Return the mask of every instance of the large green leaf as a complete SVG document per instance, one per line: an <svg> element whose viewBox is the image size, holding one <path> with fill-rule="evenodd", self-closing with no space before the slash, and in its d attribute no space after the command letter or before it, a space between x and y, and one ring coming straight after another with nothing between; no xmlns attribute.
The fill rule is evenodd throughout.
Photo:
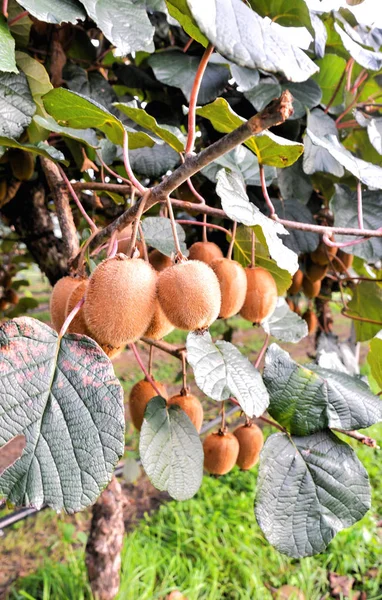
<svg viewBox="0 0 382 600"><path fill-rule="evenodd" d="M70 164L65 158L64 154L53 146L50 146L43 142L39 142L36 144L20 143L12 138L0 136L0 147L7 148L14 148L28 152L38 155L43 156L52 160L61 162L66 165Z"/></svg>
<svg viewBox="0 0 382 600"><path fill-rule="evenodd" d="M148 403L145 414L140 436L139 448L142 465L150 480L157 489L167 491L171 497L177 500L186 500L193 497L199 489L202 482L203 470L203 448L197 431L187 415L178 406L174 405L167 408L166 400L160 396L156 396Z"/></svg>
<svg viewBox="0 0 382 600"><path fill-rule="evenodd" d="M259 164L255 155L241 144L233 150L220 157L206 167L201 171L211 182L216 183L216 178L218 173L222 167L239 173L247 185L261 186ZM266 185L271 185L276 177L276 168L265 165L264 170Z"/></svg>
<svg viewBox="0 0 382 600"><path fill-rule="evenodd" d="M301 366L294 361L287 352L283 350L276 344L272 344L268 350L266 356L264 374L264 380L270 395L270 403L268 411L275 419L293 434L300 435L307 435L328 428L337 428L349 431L356 429L365 428L382 420L382 401L371 393L367 385L360 379L346 374L312 365L308 368Z"/></svg>
<svg viewBox="0 0 382 600"><path fill-rule="evenodd" d="M124 450L124 422L123 391L114 374L111 362L95 342L86 336L66 335L60 340L56 332L46 325L26 316L5 323L0 330L1 379L0 388L0 445L19 434L25 435L26 447L21 458L0 477L0 493L17 505L32 505L38 507L45 503L57 510L78 511L93 503L110 480L117 462Z"/></svg>
<svg viewBox="0 0 382 600"><path fill-rule="evenodd" d="M261 453L259 470L255 513L259 524L268 541L282 553L297 558L314 555L323 551L336 533L360 520L370 507L371 503L369 482L367 473L352 449L330 432L325 431L304 437L290 437L281 433L271 435L267 440Z"/></svg>
<svg viewBox="0 0 382 600"><path fill-rule="evenodd" d="M307 323L300 316L290 309L283 297L279 297L274 312L261 323L264 330L275 338L281 341L286 342L296 343L308 335Z"/></svg>
<svg viewBox="0 0 382 600"><path fill-rule="evenodd" d="M67 63L63 70L63 78L69 90L76 92L82 96L92 100L97 103L116 116L117 116L117 111L112 104L119 99L110 82L97 71L87 71L83 68L72 63Z"/></svg>
<svg viewBox="0 0 382 600"><path fill-rule="evenodd" d="M306 206L302 206L298 200L290 199L281 200L275 199L271 199L277 214L280 218L291 221L312 224L316 224L311 212ZM313 252L318 247L320 239L318 234L313 232L290 229L288 235L282 237L283 243L291 250L297 254L303 254Z"/></svg>
<svg viewBox="0 0 382 600"><path fill-rule="evenodd" d="M163 254L170 256L176 252L170 219L163 217L146 217L142 222L142 228L146 244L157 249ZM188 254L187 247L185 242L186 236L184 229L177 222L176 227L179 241L182 252L186 255Z"/></svg>
<svg viewBox="0 0 382 600"><path fill-rule="evenodd" d="M90 147L95 148L99 147L100 143L94 130L90 129L79 130L73 128L60 126L52 117L48 116L45 118L37 115L32 119L37 125L51 132L58 133L64 137L70 138L85 144Z"/></svg>
<svg viewBox="0 0 382 600"><path fill-rule="evenodd" d="M220 197L223 209L229 218L237 222L242 223L247 226L256 227L256 232L258 236L260 229L268 249L270 255L276 262L279 267L288 271L293 275L298 269L298 258L296 254L284 245L279 235L288 234L287 230L279 223L265 216L249 199L246 193L244 184L241 176L234 172L230 173L223 169L217 174L217 181L216 192Z"/></svg>
<svg viewBox="0 0 382 600"><path fill-rule="evenodd" d="M114 0L111 2L105 2L105 0L81 0L91 18L96 24L110 42L115 45L121 54L125 55L141 50L150 51L154 51L153 38L155 29L151 24L146 9L145 3L134 0Z"/></svg>
<svg viewBox="0 0 382 600"><path fill-rule="evenodd" d="M130 165L134 173L140 174L145 177L153 179L163 176L169 171L173 171L179 165L180 161L179 153L174 150L170 147L166 145L156 143L153 147L144 147L131 150L129 152Z"/></svg>
<svg viewBox="0 0 382 600"><path fill-rule="evenodd" d="M22 6L15 1L17 0L8 0L8 25L11 33L16 43L16 48L26 48L29 43L30 32L32 25L32 21L28 13L26 15ZM20 16L22 12L25 16Z"/></svg>
<svg viewBox="0 0 382 600"><path fill-rule="evenodd" d="M129 118L142 127L149 130L172 147L172 148L178 152L184 151L185 138L179 129L169 126L158 124L155 118L150 115L143 109L139 108L123 103L114 103L114 106L129 117Z"/></svg>
<svg viewBox="0 0 382 600"><path fill-rule="evenodd" d="M245 97L252 103L256 110L260 111L272 101L275 97L279 97L284 90L289 90L293 97L293 115L289 118L294 119L298 119L302 117L306 114L306 108L310 109L316 106L320 103L322 96L322 92L320 87L314 80L310 79L308 81L300 83L287 83L281 84L271 79L263 79L261 83L245 94Z"/></svg>
<svg viewBox="0 0 382 600"><path fill-rule="evenodd" d="M328 54L323 58L315 62L319 67L319 72L313 75L313 79L320 87L322 91L322 104L327 105L332 98L337 86L346 66L346 60L338 55ZM332 102L333 107L337 106L343 102L345 85L345 78L344 78Z"/></svg>
<svg viewBox="0 0 382 600"><path fill-rule="evenodd" d="M269 398L260 373L240 351L231 343L219 340L214 344L209 332L202 334L190 332L187 338L187 360L193 369L196 383L203 392L214 400L221 401L232 395L236 399L244 412L250 417L260 417L268 406Z"/></svg>
<svg viewBox="0 0 382 600"><path fill-rule="evenodd" d="M341 185L335 185L335 193L330 201L330 207L334 215L334 223L336 227L354 228L358 227L357 193L350 190L347 186ZM365 191L362 196L363 206L363 217L364 227L368 229L378 229L381 224L382 191ZM357 244L354 246L345 247L343 251L353 254L370 262L375 262L382 259L382 238L368 238L361 244ZM347 242L352 240L355 236L336 235L336 241L341 242Z"/></svg>
<svg viewBox="0 0 382 600"><path fill-rule="evenodd" d="M342 29L338 23L334 23L335 30L339 35L344 46L354 60L363 67L368 70L379 71L382 67L382 53L366 49L354 40L347 32ZM350 25L349 28L351 30Z"/></svg>
<svg viewBox="0 0 382 600"><path fill-rule="evenodd" d="M263 70L283 74L288 80L298 82L307 80L318 68L298 46L292 46L286 38L273 26L271 21L260 16L240 0L209 0L207 12L205 0L187 0L188 5L195 20L200 29L221 54L238 65L251 68L259 68Z"/></svg>
<svg viewBox="0 0 382 600"><path fill-rule="evenodd" d="M326 140L328 136L334 136L339 137L335 123L330 116L326 114L320 109L315 109L308 115L307 124L307 135L305 136L304 143L303 168L305 173L310 175L316 172L327 172L341 178L344 174L344 168L332 154L328 150L325 145L315 144L312 139L312 134L320 137L320 139Z"/></svg>
<svg viewBox="0 0 382 600"><path fill-rule="evenodd" d="M382 389L382 335L380 332L377 336L370 341L370 350L367 357L367 361L371 369L371 373L373 377L377 383L380 389Z"/></svg>
<svg viewBox="0 0 382 600"><path fill-rule="evenodd" d="M101 130L108 138L112 143L122 146L123 141L124 129L128 131L130 149L146 146L153 146L155 142L150 136L143 132L138 132L124 126L120 120L96 102L77 93L66 90L62 88L57 88L52 90L44 96L43 100L45 108L50 115L54 117L59 124L68 126L75 129L80 129L95 128Z"/></svg>
<svg viewBox="0 0 382 600"><path fill-rule="evenodd" d="M353 298L348 304L348 312L350 316L352 315L366 319L366 321L354 320L354 324L357 341L366 341L377 335L382 326L382 288L377 283L371 282L363 281L356 285L353 294ZM367 319L376 321L376 324L367 322Z"/></svg>
<svg viewBox="0 0 382 600"><path fill-rule="evenodd" d="M355 117L358 123L362 127L367 127L367 131L370 142L379 155L382 155L382 118L380 117L374 118L371 116L364 114L360 109L355 112Z"/></svg>
<svg viewBox="0 0 382 600"><path fill-rule="evenodd" d="M16 138L20 136L24 129L31 123L32 117L36 111L36 107L31 94L26 77L23 73L14 74L0 73L0 135Z"/></svg>
<svg viewBox="0 0 382 600"><path fill-rule="evenodd" d="M75 23L79 20L84 20L86 17L86 13L81 3L77 0L19 0L19 3L32 15L38 20L55 24L60 24L64 22Z"/></svg>
<svg viewBox="0 0 382 600"><path fill-rule="evenodd" d="M303 26L312 31L312 27L308 8L304 0L294 0L293 3L288 0L250 0L250 4L257 13L263 17L268 17L275 22L282 26L300 27Z"/></svg>
<svg viewBox="0 0 382 600"><path fill-rule="evenodd" d="M304 148L302 144L282 138L270 132L266 131L261 134L252 137L244 144L257 155L259 163L282 168L289 166L295 162L303 152ZM222 133L229 133L244 123L245 120L234 112L226 100L222 98L217 98L214 102L196 110L198 115L208 119L216 130Z"/></svg>
<svg viewBox="0 0 382 600"><path fill-rule="evenodd" d="M300 159L290 166L284 169L277 169L277 181L282 199L295 199L303 204L307 204L313 192L313 186L310 177L305 174L302 167L302 160Z"/></svg>
<svg viewBox="0 0 382 600"><path fill-rule="evenodd" d="M0 71L5 72L11 72L16 73L18 72L15 60L15 41L10 32L7 24L3 15L0 13Z"/></svg>
<svg viewBox="0 0 382 600"><path fill-rule="evenodd" d="M187 4L187 0L166 0L166 4L170 15L176 19L190 37L205 47L208 45L208 40L201 32L194 20Z"/></svg>

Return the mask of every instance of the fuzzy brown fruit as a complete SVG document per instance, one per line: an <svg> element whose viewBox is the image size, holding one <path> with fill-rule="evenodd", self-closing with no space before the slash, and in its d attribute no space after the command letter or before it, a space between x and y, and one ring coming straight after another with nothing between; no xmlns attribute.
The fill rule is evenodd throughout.
<svg viewBox="0 0 382 600"><path fill-rule="evenodd" d="M248 267L245 269L247 280L247 292L244 304L240 312L240 316L253 323L259 323L272 314L276 306L277 300L277 287L274 279L270 273L265 269L261 267Z"/></svg>
<svg viewBox="0 0 382 600"><path fill-rule="evenodd" d="M149 253L149 262L158 273L169 267L173 265L171 258L163 254L159 250L155 249Z"/></svg>
<svg viewBox="0 0 382 600"><path fill-rule="evenodd" d="M247 289L247 278L244 268L236 261L225 258L214 259L210 265L214 271L219 281L221 293L221 305L219 317L224 318L228 318L238 313L243 305L245 300Z"/></svg>
<svg viewBox="0 0 382 600"><path fill-rule="evenodd" d="M203 262L209 264L216 259L223 258L223 254L220 248L215 243L211 242L195 242L189 249L189 260L198 260Z"/></svg>
<svg viewBox="0 0 382 600"><path fill-rule="evenodd" d="M156 273L148 263L138 258L129 259L121 253L115 257L104 261L98 265L90 277L84 305L84 313L87 326L92 336L101 345L108 345L115 347L134 342L142 336L147 329L154 314L156 295Z"/></svg>
<svg viewBox="0 0 382 600"><path fill-rule="evenodd" d="M302 317L306 322L308 327L308 331L309 335L313 334L316 330L318 325L318 319L316 315L313 310L309 309L307 309L303 315Z"/></svg>
<svg viewBox="0 0 382 600"><path fill-rule="evenodd" d="M68 316L78 303L85 295L88 285L88 280L86 279L81 281L77 287L72 291L67 300L66 309L66 316ZM84 310L83 305L78 313L71 322L68 328L68 333L74 333L91 336L85 320Z"/></svg>
<svg viewBox="0 0 382 600"><path fill-rule="evenodd" d="M53 328L58 332L60 331L65 320L66 316L66 309L68 298L77 286L81 283L82 279L74 278L67 276L57 281L57 282L53 288L50 301L50 311Z"/></svg>
<svg viewBox="0 0 382 600"><path fill-rule="evenodd" d="M197 397L189 393L182 394L172 396L168 401L168 405L178 405L187 415L191 421L194 425L197 431L200 432L203 422L204 413L203 408L201 403Z"/></svg>
<svg viewBox="0 0 382 600"><path fill-rule="evenodd" d="M14 305L18 304L19 300L19 297L16 291L10 288L4 291L4 299L9 303Z"/></svg>
<svg viewBox="0 0 382 600"><path fill-rule="evenodd" d="M144 417L145 410L148 403L152 398L158 395L156 390L153 387L150 382L145 379L136 383L132 388L129 397L129 407L131 419L135 428L139 431L141 429ZM162 383L155 381L155 385L161 393L161 396L167 400L168 395L165 387Z"/></svg>
<svg viewBox="0 0 382 600"><path fill-rule="evenodd" d="M242 470L249 470L258 462L259 456L264 443L264 439L262 431L257 425L253 424L245 425L238 426L233 432L239 443L239 454L236 463Z"/></svg>
<svg viewBox="0 0 382 600"><path fill-rule="evenodd" d="M328 265L320 265L312 262L307 268L306 273L306 277L313 283L320 280L321 281L325 276L328 270Z"/></svg>
<svg viewBox="0 0 382 600"><path fill-rule="evenodd" d="M207 265L201 261L189 260L175 265L161 272L158 281L158 298L161 306L166 316L175 327L185 330L196 330L208 328L220 314L221 296L219 282L213 270Z"/></svg>
<svg viewBox="0 0 382 600"><path fill-rule="evenodd" d="M102 349L109 358L112 359L116 357L123 351L124 347L124 345L117 347L113 347L109 345L102 345L101 347Z"/></svg>
<svg viewBox="0 0 382 600"><path fill-rule="evenodd" d="M148 328L145 332L143 337L147 337L153 340L160 340L174 330L174 326L168 319L162 309L160 304L158 300L156 300L155 309L154 314Z"/></svg>
<svg viewBox="0 0 382 600"><path fill-rule="evenodd" d="M341 262L335 260L334 263L335 268L338 273L345 273L347 268L348 269L351 267L353 262L354 256L351 254L346 253L340 249L339 248L337 255L338 260L339 258Z"/></svg>
<svg viewBox="0 0 382 600"><path fill-rule="evenodd" d="M5 199L7 195L7 184L6 180L0 180L0 206Z"/></svg>
<svg viewBox="0 0 382 600"><path fill-rule="evenodd" d="M25 181L29 180L33 176L34 170L34 159L32 154L28 152L21 150L13 149L9 151L9 161L14 177L21 181Z"/></svg>
<svg viewBox="0 0 382 600"><path fill-rule="evenodd" d="M205 439L203 444L204 456L204 468L210 473L216 475L223 475L229 472L235 465L239 454L239 442L234 434L227 432L210 433Z"/></svg>
<svg viewBox="0 0 382 600"><path fill-rule="evenodd" d="M337 251L337 247L332 247L327 245L323 242L322 241L314 252L310 253L310 257L313 262L319 265L324 266L329 264L332 257L336 255Z"/></svg>
<svg viewBox="0 0 382 600"><path fill-rule="evenodd" d="M306 297L310 299L317 297L319 295L321 288L321 280L318 280L314 282L312 282L306 277L304 277L303 284L303 291Z"/></svg>
<svg viewBox="0 0 382 600"><path fill-rule="evenodd" d="M292 283L288 290L288 294L291 295L295 295L299 292L301 288L304 275L302 271L299 268L293 276Z"/></svg>

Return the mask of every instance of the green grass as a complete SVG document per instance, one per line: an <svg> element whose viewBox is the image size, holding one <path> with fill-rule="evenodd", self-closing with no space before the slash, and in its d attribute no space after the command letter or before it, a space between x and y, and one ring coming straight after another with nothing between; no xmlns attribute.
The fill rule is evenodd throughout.
<svg viewBox="0 0 382 600"><path fill-rule="evenodd" d="M125 536L122 564L122 581L118 600L158 600L164 598L171 590L178 589L190 600L270 600L272 596L265 584L277 587L287 583L296 586L303 591L307 600L318 600L328 591L327 570L335 571L340 574L353 576L356 580L355 588L366 590L368 600L382 600L382 548L377 523L382 513L382 494L381 453L355 443L353 445L369 473L373 490L373 508L359 523L337 535L324 554L301 560L290 559L277 552L264 540L254 517L253 502L255 494L257 470L242 472L236 469L223 478L205 477L200 491L194 499L181 503L172 501L162 505L158 511L144 518L134 531ZM25 598L32 600L86 600L90 598L85 576L83 548L73 550L69 542L65 540L68 550L66 562L58 565L49 561L35 574L19 581L10 598L14 600ZM368 433L382 441L382 424L370 429ZM367 572L376 566L379 570L377 577L368 577Z"/></svg>

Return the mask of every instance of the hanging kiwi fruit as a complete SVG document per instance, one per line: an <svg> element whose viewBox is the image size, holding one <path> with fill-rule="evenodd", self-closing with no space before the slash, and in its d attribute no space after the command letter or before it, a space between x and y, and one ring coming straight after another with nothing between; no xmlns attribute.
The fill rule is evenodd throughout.
<svg viewBox="0 0 382 600"><path fill-rule="evenodd" d="M66 316L68 316L78 303L84 296L86 292L88 285L88 280L84 278L70 294L67 300L66 309ZM82 306L74 318L71 322L68 328L68 333L74 333L86 335L91 336L86 324L83 306Z"/></svg>
<svg viewBox="0 0 382 600"><path fill-rule="evenodd" d="M303 290L304 293L307 298L312 299L318 296L320 292L321 288L321 280L318 280L314 282L311 281L308 277L304 277L302 286Z"/></svg>
<svg viewBox="0 0 382 600"><path fill-rule="evenodd" d="M237 261L226 258L219 258L212 261L210 265L217 277L219 282L221 293L221 305L219 315L222 318L228 318L238 313L242 307L244 303L247 291L247 277L244 269Z"/></svg>
<svg viewBox="0 0 382 600"><path fill-rule="evenodd" d="M236 428L233 433L239 443L239 452L236 463L242 470L249 470L258 462L260 453L264 443L264 439L262 431L256 424L251 423L247 423Z"/></svg>
<svg viewBox="0 0 382 600"><path fill-rule="evenodd" d="M292 279L292 283L288 290L288 294L293 296L297 294L300 290L302 286L302 283L304 275L301 269L298 269L295 274L294 274Z"/></svg>
<svg viewBox="0 0 382 600"><path fill-rule="evenodd" d="M345 252L340 249L339 248L336 257L340 260L334 260L334 265L337 272L342 274L343 273L352 266L354 257L353 255Z"/></svg>
<svg viewBox="0 0 382 600"><path fill-rule="evenodd" d="M194 425L197 431L200 432L203 422L204 413L202 405L198 398L192 394L186 389L182 389L180 394L173 396L168 400L168 405L178 405L187 415L191 421Z"/></svg>
<svg viewBox="0 0 382 600"><path fill-rule="evenodd" d="M66 310L68 299L71 294L84 279L67 276L58 280L52 290L50 301L50 313L53 327L58 333L61 329L67 315Z"/></svg>
<svg viewBox="0 0 382 600"><path fill-rule="evenodd" d="M2 203L3 203L7 196L7 183L5 179L1 179L3 180L0 180L0 207Z"/></svg>
<svg viewBox="0 0 382 600"><path fill-rule="evenodd" d="M156 271L160 272L169 267L173 265L171 258L165 255L158 250L157 249L153 249L148 256L150 263Z"/></svg>
<svg viewBox="0 0 382 600"><path fill-rule="evenodd" d="M329 265L331 258L336 255L338 249L335 247L329 246L322 241L321 241L317 248L314 252L310 253L310 257L313 263L323 266Z"/></svg>
<svg viewBox="0 0 382 600"><path fill-rule="evenodd" d="M215 243L206 241L208 242L197 242L192 245L189 249L189 260L197 260L203 262L207 264L211 264L215 260L219 258L223 258L223 254L221 249Z"/></svg>
<svg viewBox="0 0 382 600"><path fill-rule="evenodd" d="M276 306L278 296L276 283L272 275L265 269L261 267L254 267L250 266L245 269L247 280L247 291L244 303L240 311L240 315L245 319L253 323L261 323L267 317L272 314Z"/></svg>
<svg viewBox="0 0 382 600"><path fill-rule="evenodd" d="M135 428L140 431L141 429L147 404L154 397L158 395L157 391L153 387L151 383L148 380L144 379L135 384L130 391L129 400L129 408L131 419ZM155 381L155 384L161 394L160 395L167 400L168 397L166 387L162 383Z"/></svg>
<svg viewBox="0 0 382 600"><path fill-rule="evenodd" d="M315 281L320 281L325 277L328 270L328 265L322 265L312 262L310 262L307 267L306 270L306 277L313 283L317 282Z"/></svg>
<svg viewBox="0 0 382 600"><path fill-rule="evenodd" d="M34 158L32 153L17 149L10 149L8 153L9 157L9 163L13 174L15 178L21 181L27 181L31 179L33 175L34 171Z"/></svg>
<svg viewBox="0 0 382 600"><path fill-rule="evenodd" d="M306 321L308 328L308 333L309 335L314 334L316 330L318 325L318 319L315 313L312 309L308 308L302 316L302 318Z"/></svg>
<svg viewBox="0 0 382 600"><path fill-rule="evenodd" d="M236 463L240 449L238 440L236 436L224 429L218 432L207 435L203 443L204 457L204 467L207 472L214 475L223 475L232 470Z"/></svg>

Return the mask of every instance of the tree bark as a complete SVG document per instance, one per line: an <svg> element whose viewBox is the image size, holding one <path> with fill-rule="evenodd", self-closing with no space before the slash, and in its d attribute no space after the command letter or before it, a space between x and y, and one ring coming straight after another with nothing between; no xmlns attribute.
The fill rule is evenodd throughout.
<svg viewBox="0 0 382 600"><path fill-rule="evenodd" d="M120 582L121 552L122 548L124 531L123 506L123 500L122 487L114 476L111 482L98 499L93 509L90 533L86 549L86 562L90 584L96 600L113 600L118 593Z"/></svg>

